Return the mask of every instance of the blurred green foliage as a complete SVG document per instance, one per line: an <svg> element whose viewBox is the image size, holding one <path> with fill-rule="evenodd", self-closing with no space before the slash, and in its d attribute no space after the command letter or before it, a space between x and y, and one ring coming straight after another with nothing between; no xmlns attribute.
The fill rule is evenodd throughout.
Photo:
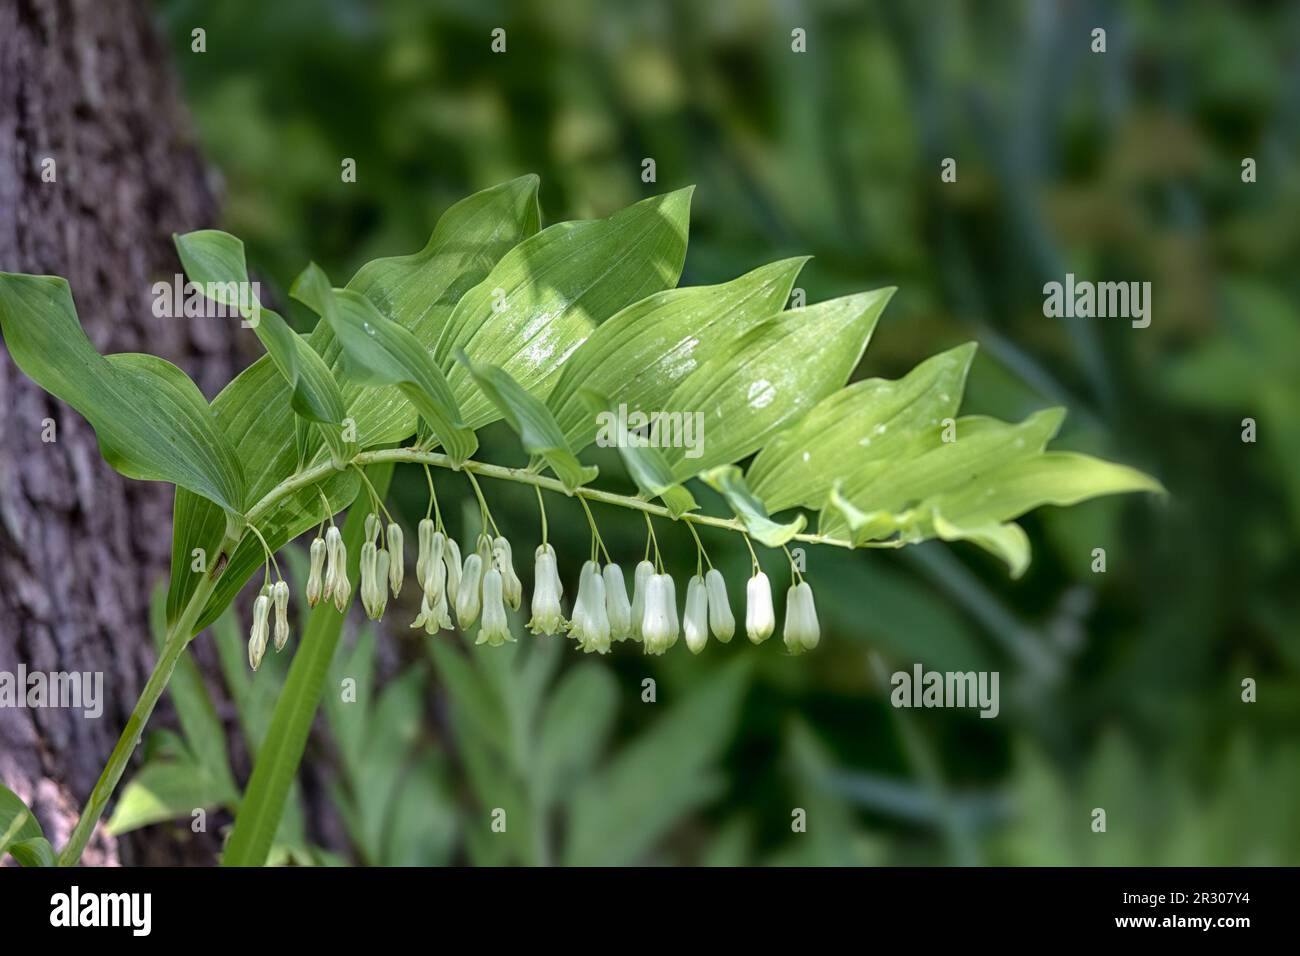
<svg viewBox="0 0 1300 956"><path fill-rule="evenodd" d="M1300 863L1293 736L1300 721L1300 296L1293 261L1300 236L1300 66L1293 51L1300 11L1294 4L1028 3L523 2L369 3L362 0L164 0L160 5L204 147L224 182L226 227L245 239L265 282L281 290L309 258L342 278L367 259L417 250L451 200L524 172L540 173L546 221L602 215L646 195L696 183L685 284L719 282L784 255L814 254L798 283L811 301L886 284L900 287L858 374L895 376L939 349L978 339L965 410L1016 419L1049 403L1070 407L1062 444L1140 466L1171 489L1167 506L1129 496L1029 516L1035 563L1019 583L970 548L927 545L897 553L807 555L826 634L817 653L791 661L775 646L732 645L650 661L624 649L594 664L543 640L500 653L365 634L340 669L366 674L378 697L363 723L332 704L333 767L349 845L331 848L362 862L997 863ZM915 661L940 670L995 669L1002 673L1001 715L890 709L886 675ZM1066 274L1153 283L1154 322L1044 319L1042 285ZM540 537L531 490L487 487L493 510L525 557ZM630 565L644 546L640 520L597 512L611 552ZM553 504L552 537L563 559L588 547L576 503ZM740 543L709 535L704 542L733 583L748 573ZM396 501L410 523L424 513L423 476L395 479ZM484 458L518 461L517 445L498 427L484 433ZM488 814L508 802L521 808L508 841L492 841ZM689 535L659 529L679 573L694 565ZM437 476L443 505L469 497L460 476ZM506 53L489 52L493 28L507 29ZM1241 702L1244 677L1258 681L1258 703ZM794 27L806 29L808 53L790 51ZM206 29L207 53L190 52L193 28ZM1107 52L1090 52L1093 28L1107 30ZM957 182L940 182L943 158L957 160ZM1107 809L1108 833L1091 832L1095 807ZM1258 182L1242 183L1242 158L1257 161ZM643 678L657 680L657 703L641 702ZM793 808L807 810L807 833L791 832ZM342 183L339 164L356 159L357 182ZM640 181L644 158L655 159L658 182ZM1258 441L1242 442L1243 418L1257 421ZM1106 573L1093 573L1094 548L1106 549ZM606 476L621 473L612 454L597 461ZM785 561L763 559L779 585Z"/></svg>

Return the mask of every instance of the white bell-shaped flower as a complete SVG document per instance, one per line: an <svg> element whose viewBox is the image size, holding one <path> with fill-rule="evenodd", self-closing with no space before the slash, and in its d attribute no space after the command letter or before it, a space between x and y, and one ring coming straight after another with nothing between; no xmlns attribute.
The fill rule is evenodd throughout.
<svg viewBox="0 0 1300 956"><path fill-rule="evenodd" d="M674 579L669 575L664 574L669 628L669 636L668 647L670 648L676 644L680 635L680 629L677 606L675 584Z"/></svg>
<svg viewBox="0 0 1300 956"><path fill-rule="evenodd" d="M309 551L309 571L306 589L306 600L309 607L315 607L322 597L324 564L326 555L326 547L324 539L317 537L312 541Z"/></svg>
<svg viewBox="0 0 1300 956"><path fill-rule="evenodd" d="M486 643L495 647L514 640L509 631L509 623L503 600L503 576L500 570L494 567L489 569L483 574L482 597L483 604L481 625L476 644Z"/></svg>
<svg viewBox="0 0 1300 956"><path fill-rule="evenodd" d="M281 579L273 585L270 594L275 616L274 645L277 652L282 651L289 637L288 609L289 593L289 585Z"/></svg>
<svg viewBox="0 0 1300 956"><path fill-rule="evenodd" d="M248 658L251 669L256 671L260 665L266 650L269 636L269 615L271 603L268 593L264 590L255 600L253 608L253 618L248 645Z"/></svg>
<svg viewBox="0 0 1300 956"><path fill-rule="evenodd" d="M335 600L335 592L341 578L346 579L346 550L343 544L341 534L336 526L332 525L327 529L325 537L326 565L322 595L326 601Z"/></svg>
<svg viewBox="0 0 1300 956"><path fill-rule="evenodd" d="M708 598L708 608L709 624L715 639L724 644L730 641L735 631L735 621L729 603L725 581L721 572L714 568L705 573L705 582Z"/></svg>
<svg viewBox="0 0 1300 956"><path fill-rule="evenodd" d="M820 632L812 591L806 580L788 588L783 633L783 640L790 653L797 654L814 649L819 644Z"/></svg>
<svg viewBox="0 0 1300 956"><path fill-rule="evenodd" d="M631 638L636 641L643 640L642 623L645 612L645 601L648 582L655 572L654 564L648 560L644 560L637 564L634 570L634 578L633 597L631 609Z"/></svg>
<svg viewBox="0 0 1300 956"><path fill-rule="evenodd" d="M436 532L435 522L427 517L420 520L417 526L417 543L416 580L423 586L431 559L433 537Z"/></svg>
<svg viewBox="0 0 1300 956"><path fill-rule="evenodd" d="M687 591L683 620L683 630L686 644L693 654L698 654L705 648L708 637L709 595L703 576L695 575L689 580Z"/></svg>
<svg viewBox="0 0 1300 956"><path fill-rule="evenodd" d="M445 549L443 553L443 560L447 570L446 585L450 603L454 601L459 592L459 586L463 564L459 544L448 535L445 541Z"/></svg>
<svg viewBox="0 0 1300 956"><path fill-rule="evenodd" d="M484 563L483 558L477 551L467 556L459 577L459 584L456 594L455 607L457 622L461 630L467 630L475 621L479 615Z"/></svg>
<svg viewBox="0 0 1300 956"><path fill-rule="evenodd" d="M362 545L359 558L359 594L365 614L373 620L378 617L376 591L376 578L378 549L374 541L366 540Z"/></svg>
<svg viewBox="0 0 1300 956"><path fill-rule="evenodd" d="M623 572L617 564L610 563L604 566L602 573L604 582L605 602L611 636L612 640L625 641L631 634L632 609L628 597Z"/></svg>
<svg viewBox="0 0 1300 956"><path fill-rule="evenodd" d="M390 564L391 560L389 550L381 549L377 551L375 575L374 592L375 620L381 619L385 611L388 600L391 568Z"/></svg>
<svg viewBox="0 0 1300 956"><path fill-rule="evenodd" d="M532 617L528 625L532 633L538 635L554 635L566 627L561 604L563 589L559 576L555 551L549 543L536 548L535 562L534 591L531 604Z"/></svg>
<svg viewBox="0 0 1300 956"><path fill-rule="evenodd" d="M502 536L497 536L492 543L492 553L494 566L501 572L505 602L509 605L512 610L518 610L522 602L522 584L513 567L511 547L507 539Z"/></svg>
<svg viewBox="0 0 1300 956"><path fill-rule="evenodd" d="M610 627L606 605L604 581L595 561L584 562L580 578L579 590L569 628L570 635L585 652L607 653L610 648Z"/></svg>
<svg viewBox="0 0 1300 956"><path fill-rule="evenodd" d="M676 616L670 597L671 578L667 575L652 574L646 583L641 630L646 654L662 655L671 645L672 624L669 619Z"/></svg>
<svg viewBox="0 0 1300 956"><path fill-rule="evenodd" d="M387 528L386 536L387 552L389 556L388 569L388 582L393 597L397 597L404 583L404 533L400 525L392 521Z"/></svg>
<svg viewBox="0 0 1300 956"><path fill-rule="evenodd" d="M760 644L769 638L774 631L775 623L770 582L765 573L759 571L748 581L745 624L748 637L754 644Z"/></svg>

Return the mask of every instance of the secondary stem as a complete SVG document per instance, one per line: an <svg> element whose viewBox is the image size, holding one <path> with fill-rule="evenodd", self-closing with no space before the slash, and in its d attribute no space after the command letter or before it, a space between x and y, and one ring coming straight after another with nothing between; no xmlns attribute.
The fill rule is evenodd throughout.
<svg viewBox="0 0 1300 956"><path fill-rule="evenodd" d="M145 726L172 675L180 656L194 635L194 626L220 578L219 572L204 574L178 619L167 632L161 652L144 688L58 860L60 866L71 866L77 863L89 839L141 738ZM219 561L230 553L237 539L227 536L219 552Z"/></svg>

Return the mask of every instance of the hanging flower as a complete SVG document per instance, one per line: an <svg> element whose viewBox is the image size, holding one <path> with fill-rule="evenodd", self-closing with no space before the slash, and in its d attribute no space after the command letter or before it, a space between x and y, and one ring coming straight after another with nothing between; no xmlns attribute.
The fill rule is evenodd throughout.
<svg viewBox="0 0 1300 956"><path fill-rule="evenodd" d="M431 518L424 518L417 524L417 546L416 579L419 584L423 586L431 559L434 533L436 533L436 524Z"/></svg>
<svg viewBox="0 0 1300 956"><path fill-rule="evenodd" d="M561 604L563 589L558 573L557 560L553 547L549 544L543 544L536 549L535 560L534 591L531 604L532 617L528 626L534 635L552 635L566 627Z"/></svg>
<svg viewBox="0 0 1300 956"><path fill-rule="evenodd" d="M484 574L482 588L483 608L482 621L476 644L486 643L490 646L499 646L514 639L510 633L508 620L503 601L503 574L494 566Z"/></svg>
<svg viewBox="0 0 1300 956"><path fill-rule="evenodd" d="M395 522L390 522L387 528L386 537L388 559L388 581L393 598L398 596L404 582L404 533L401 527Z"/></svg>
<svg viewBox="0 0 1300 956"><path fill-rule="evenodd" d="M632 609L628 598L623 572L617 564L611 563L604 566L602 573L604 582L605 604L612 639L622 641L627 639L631 634Z"/></svg>
<svg viewBox="0 0 1300 956"><path fill-rule="evenodd" d="M674 591L670 576L662 574L653 574L647 581L641 630L647 654L661 655L671 646L676 614L675 602L671 595Z"/></svg>
<svg viewBox="0 0 1300 956"><path fill-rule="evenodd" d="M709 597L704 578L697 574L691 578L688 584L683 622L685 642L692 653L699 654L706 646L708 635L708 623Z"/></svg>
<svg viewBox="0 0 1300 956"><path fill-rule="evenodd" d="M494 565L501 572L505 602L514 610L518 610L522 602L522 584L513 568L511 547L507 539L502 536L497 536L492 543L492 553Z"/></svg>
<svg viewBox="0 0 1300 956"><path fill-rule="evenodd" d="M569 633L585 652L607 653L610 648L610 626L606 605L604 582L596 561L586 561L582 568L578 593L569 627Z"/></svg>
<svg viewBox="0 0 1300 956"><path fill-rule="evenodd" d="M458 543L448 535L445 542L445 549L443 553L443 561L446 567L446 584L449 602L454 601L458 595L462 568L461 552Z"/></svg>
<svg viewBox="0 0 1300 956"><path fill-rule="evenodd" d="M462 570L456 595L455 607L458 625L463 631L473 625L479 614L481 600L482 578L485 563L483 554L477 551L467 556Z"/></svg>
<svg viewBox="0 0 1300 956"><path fill-rule="evenodd" d="M640 642L643 638L642 624L645 613L645 603L647 588L649 580L655 573L655 566L648 560L643 560L637 564L634 570L634 580L633 597L631 609L631 624L630 635L633 640Z"/></svg>
<svg viewBox="0 0 1300 956"><path fill-rule="evenodd" d="M814 649L819 643L820 631L811 588L805 580L788 588L783 633L783 640L790 653L797 654Z"/></svg>
<svg viewBox="0 0 1300 956"><path fill-rule="evenodd" d="M730 641L735 631L735 621L730 607L723 575L716 568L712 568L705 574L705 584L707 593L709 624L715 639L724 644Z"/></svg>
<svg viewBox="0 0 1300 956"><path fill-rule="evenodd" d="M761 644L772 635L775 625L770 582L765 573L758 571L749 581L747 586L746 631L749 638L754 644Z"/></svg>
<svg viewBox="0 0 1300 956"><path fill-rule="evenodd" d="M325 541L319 536L312 541L309 551L309 572L306 590L306 599L309 607L315 607L322 597L323 583L323 572L326 553Z"/></svg>
<svg viewBox="0 0 1300 956"><path fill-rule="evenodd" d="M282 651L289 637L288 615L289 585L281 579L273 585L271 591L271 599L275 614L274 646L277 652Z"/></svg>
<svg viewBox="0 0 1300 956"><path fill-rule="evenodd" d="M260 665L267 647L269 632L269 624L270 598L265 589L255 600L253 608L253 618L248 645L248 657L251 670L256 671Z"/></svg>

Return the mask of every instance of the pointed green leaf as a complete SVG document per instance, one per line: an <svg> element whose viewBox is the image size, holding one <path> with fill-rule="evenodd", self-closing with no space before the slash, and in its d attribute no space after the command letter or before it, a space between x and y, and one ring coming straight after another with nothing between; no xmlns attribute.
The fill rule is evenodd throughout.
<svg viewBox="0 0 1300 956"><path fill-rule="evenodd" d="M610 397L629 408L647 413L662 409L675 388L686 375L731 345L741 334L783 309L794 281L807 256L772 262L729 282L718 285L672 289L652 295L630 305L597 327L566 363L548 402L572 447L580 451L595 440L598 428L580 393L585 388Z"/></svg>
<svg viewBox="0 0 1300 956"><path fill-rule="evenodd" d="M173 237L189 280L202 288L207 297L225 307L233 315L247 320L291 390L290 407L299 415L321 426L321 432L337 461L346 461L354 452L342 439L340 426L346 411L343 397L338 384L322 357L275 312L262 306L248 277L243 242L236 237L218 230L202 230Z"/></svg>
<svg viewBox="0 0 1300 956"><path fill-rule="evenodd" d="M52 867L57 866L57 858L50 843L43 837L35 837L14 843L9 847L9 851L21 867Z"/></svg>
<svg viewBox="0 0 1300 956"><path fill-rule="evenodd" d="M23 800L0 782L0 862L6 853L14 851L17 858L16 847L28 841L43 838L43 832L41 826Z"/></svg>
<svg viewBox="0 0 1300 956"><path fill-rule="evenodd" d="M598 426L597 443L604 447L613 446L617 448L630 476L644 497L649 498L659 497L674 517L697 509L698 505L689 491L674 479L671 469L659 448L651 441L651 437L629 431L627 418L610 401L607 397L589 389L582 389L578 393Z"/></svg>
<svg viewBox="0 0 1300 956"><path fill-rule="evenodd" d="M426 349L435 342L456 301L482 279L507 250L537 229L536 177L528 176L483 191L454 204L439 220L426 247L414 255L376 260L362 267L348 286L373 301L387 317L412 332ZM289 388L266 356L241 373L213 402L213 411L247 469L249 500L257 500L297 468L299 460L312 460L319 448L319 435L299 447L295 417L288 404ZM167 615L173 620L198 581L190 566L198 549L214 560L224 527L220 514L188 491L179 491L176 500L171 580ZM341 382L347 413L362 448L398 442L415 432L417 413L398 388L365 386ZM274 548L322 520L323 507L314 488L298 493L258 524ZM234 554L201 621L209 624L262 561L260 545L250 537ZM337 375L342 369L341 349L327 323L320 321L307 339ZM353 500L359 480L351 469L326 481L321 487L333 506Z"/></svg>
<svg viewBox="0 0 1300 956"><path fill-rule="evenodd" d="M744 524L750 536L769 547L779 547L789 541L806 526L806 517L801 514L790 522L783 524L772 521L769 517L762 501L753 494L747 486L740 469L734 465L718 466L703 473L699 477L707 484L723 495L735 514Z"/></svg>
<svg viewBox="0 0 1300 956"><path fill-rule="evenodd" d="M437 344L435 354L461 404L466 424L475 429L499 417L491 403L474 386L467 371L453 362L456 351L461 348L475 361L501 367L526 390L544 400L557 380L564 363L600 323L632 303L676 284L684 262L691 188L641 201L603 220L559 223L524 241L504 256L484 281L467 293L457 304Z"/></svg>
<svg viewBox="0 0 1300 956"><path fill-rule="evenodd" d="M414 334L382 315L370 300L351 290L333 290L323 271L312 263L293 283L289 294L316 312L328 323L341 347L344 373L352 381L365 385L396 385L424 419L454 462L461 463L477 449L477 439L472 431L464 427L456 401L443 374Z"/></svg>
<svg viewBox="0 0 1300 956"><path fill-rule="evenodd" d="M777 434L756 456L745 477L752 491L775 513L797 504L820 510L834 481L858 474L880 462L894 462L922 433L937 434L944 420L955 416L961 400L966 375L975 351L975 343L969 343L928 358L899 380L869 379L851 384L823 400L793 426Z"/></svg>
<svg viewBox="0 0 1300 956"><path fill-rule="evenodd" d="M594 479L599 471L593 466L583 466L568 446L562 433L546 405L525 390L504 370L492 365L472 363L463 350L457 350L457 359L467 370L479 388L497 409L501 416L518 435L524 450L543 459L569 491Z"/></svg>
<svg viewBox="0 0 1300 956"><path fill-rule="evenodd" d="M934 534L943 541L967 540L1002 559L1006 563L1012 578L1022 577L1030 562L1030 543L1027 535L1019 525L1013 522L972 525L949 521L937 512L933 515Z"/></svg>
<svg viewBox="0 0 1300 956"><path fill-rule="evenodd" d="M41 387L79 411L95 429L102 454L109 464L127 477L170 482L190 490L229 511L239 513L244 506L245 478L238 459L219 427L201 392L180 369L155 356L126 354L105 357L98 354L80 327L68 285L64 279L0 273L0 330L16 364Z"/></svg>
<svg viewBox="0 0 1300 956"><path fill-rule="evenodd" d="M733 463L758 449L770 436L809 411L817 403L843 385L860 360L881 313L895 290L891 288L836 299L778 314L744 335L740 340L686 377L665 404L669 412L702 416L702 434L695 437L702 447L667 449L665 455L679 482L718 465Z"/></svg>

